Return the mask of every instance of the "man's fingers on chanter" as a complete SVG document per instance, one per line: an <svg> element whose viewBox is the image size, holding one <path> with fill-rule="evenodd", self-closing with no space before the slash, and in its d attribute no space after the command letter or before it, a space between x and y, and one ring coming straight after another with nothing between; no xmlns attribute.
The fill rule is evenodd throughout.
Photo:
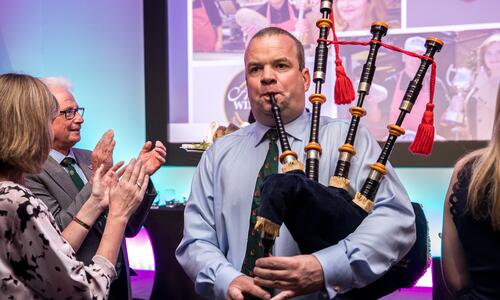
<svg viewBox="0 0 500 300"><path fill-rule="evenodd" d="M251 290L253 295L258 297L262 299L269 299L271 298L269 293L262 288L256 285L254 285Z"/></svg>
<svg viewBox="0 0 500 300"><path fill-rule="evenodd" d="M289 285L289 283L285 281L275 280L268 280L256 277L254 280L255 284L256 284L259 286L267 287L272 288L276 288L280 289L287 288Z"/></svg>
<svg viewBox="0 0 500 300"><path fill-rule="evenodd" d="M272 298L270 299L273 300L286 300L290 299L295 296L295 293L292 291L286 290L279 293L279 294Z"/></svg>
<svg viewBox="0 0 500 300"><path fill-rule="evenodd" d="M241 292L238 288L232 287L231 286L228 290L228 295L227 299L232 300L243 300L243 296Z"/></svg>
<svg viewBox="0 0 500 300"><path fill-rule="evenodd" d="M275 256L273 257L261 258L256 261L256 265L257 267L270 269L277 270L284 270L288 269L289 262L289 258L287 257L283 257Z"/></svg>
<svg viewBox="0 0 500 300"><path fill-rule="evenodd" d="M290 278L290 270L286 269L279 269L265 268L256 266L253 271L254 271L255 276L260 278L262 279L273 280L286 279Z"/></svg>

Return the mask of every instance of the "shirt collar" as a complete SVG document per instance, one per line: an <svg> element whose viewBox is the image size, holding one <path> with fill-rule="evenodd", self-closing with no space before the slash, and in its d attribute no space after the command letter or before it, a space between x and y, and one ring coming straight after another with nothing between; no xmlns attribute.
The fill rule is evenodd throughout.
<svg viewBox="0 0 500 300"><path fill-rule="evenodd" d="M72 147L67 155L65 155L56 150L52 149L50 150L49 154L50 158L51 156L59 165L65 157L70 157L77 161L73 151L72 152Z"/></svg>
<svg viewBox="0 0 500 300"><path fill-rule="evenodd" d="M288 136L291 136L294 140L302 141L303 133L307 124L307 120L308 118L305 110L300 116L291 122L285 125L285 130ZM264 139L266 133L271 127L266 126L256 121L254 129L255 145L256 148Z"/></svg>

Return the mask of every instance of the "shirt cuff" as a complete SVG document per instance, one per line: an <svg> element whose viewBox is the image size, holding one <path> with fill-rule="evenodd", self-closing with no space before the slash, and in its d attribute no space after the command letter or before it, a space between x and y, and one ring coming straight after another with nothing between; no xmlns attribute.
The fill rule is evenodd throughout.
<svg viewBox="0 0 500 300"><path fill-rule="evenodd" d="M314 253L313 254L319 261L323 269L323 273L325 280L325 287L330 300L337 295L337 293L346 291L352 288L353 282L353 276L349 260L348 260L343 240L341 243L321 250Z"/></svg>
<svg viewBox="0 0 500 300"><path fill-rule="evenodd" d="M244 275L239 271L238 271L231 266L226 266L218 272L214 283L214 287L215 299L225 299L229 286L234 279L239 276Z"/></svg>
<svg viewBox="0 0 500 300"><path fill-rule="evenodd" d="M103 270L106 276L108 276L112 282L117 277L117 273L115 269L115 267L108 259L104 257L99 255L95 255L92 259L93 260L94 264L100 266Z"/></svg>

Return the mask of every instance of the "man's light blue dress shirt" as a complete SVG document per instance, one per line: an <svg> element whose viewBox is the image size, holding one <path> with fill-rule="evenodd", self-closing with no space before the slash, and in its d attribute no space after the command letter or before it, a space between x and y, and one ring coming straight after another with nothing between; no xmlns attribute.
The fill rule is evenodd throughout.
<svg viewBox="0 0 500 300"><path fill-rule="evenodd" d="M204 153L193 178L191 193L184 213L184 236L176 251L177 259L194 282L196 291L211 299L224 299L229 285L234 278L241 275L240 270L245 254L250 211L257 174L265 158L269 144L262 139L269 128L258 123L254 123L231 134L220 138ZM339 292L366 285L379 277L408 252L416 239L414 216L409 197L396 175L392 167L388 164L387 173L378 190L374 210L353 233L337 244L313 254L322 265L328 297L332 298ZM339 153L337 148L344 143L349 124L346 120L339 120L323 117L320 124L320 143L323 149L320 161L319 181L326 186L334 173ZM377 143L364 127L359 127L355 144L357 154L352 158L349 177L353 194L360 190L370 171L370 165L376 162L381 150ZM310 114L304 112L300 117L285 126L293 150L297 152L301 161L305 161L304 146L308 143L310 128ZM300 254L297 246L286 227L282 226L280 234L275 244L274 256L291 256ZM300 299L322 299L322 293L317 293Z"/></svg>

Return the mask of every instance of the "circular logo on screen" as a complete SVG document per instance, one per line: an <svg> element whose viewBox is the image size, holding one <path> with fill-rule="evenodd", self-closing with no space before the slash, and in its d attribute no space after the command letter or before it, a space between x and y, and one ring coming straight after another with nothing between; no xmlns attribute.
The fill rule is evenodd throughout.
<svg viewBox="0 0 500 300"><path fill-rule="evenodd" d="M228 122L232 123L240 127L243 122L247 122L250 111L250 102L248 97L245 79L245 75L244 70L233 77L233 78L226 89L224 99L224 104L225 114Z"/></svg>

